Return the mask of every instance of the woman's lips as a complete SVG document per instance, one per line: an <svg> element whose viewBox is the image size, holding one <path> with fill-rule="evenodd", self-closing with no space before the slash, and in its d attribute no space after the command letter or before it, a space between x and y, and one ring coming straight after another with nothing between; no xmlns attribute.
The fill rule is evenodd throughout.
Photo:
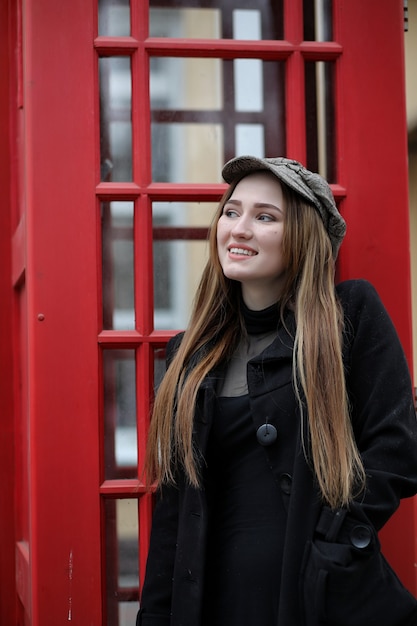
<svg viewBox="0 0 417 626"><path fill-rule="evenodd" d="M249 248L238 246L230 246L228 249L229 253L232 254L247 256L254 256L258 253L257 252Z"/></svg>

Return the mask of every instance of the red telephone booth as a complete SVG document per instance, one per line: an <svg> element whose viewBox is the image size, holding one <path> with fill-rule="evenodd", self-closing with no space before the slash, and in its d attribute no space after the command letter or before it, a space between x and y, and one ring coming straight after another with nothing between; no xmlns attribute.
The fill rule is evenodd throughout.
<svg viewBox="0 0 417 626"><path fill-rule="evenodd" d="M213 209L224 188L220 178L221 164L236 154L286 155L302 161L328 178L349 228L339 261L339 278L366 277L376 285L394 320L411 365L411 324L402 1L324 0L215 0L206 3L195 0L8 0L0 4L0 190L0 283L1 435L0 446L1 497L0 624L52 626L65 623L122 626L133 623L146 561L152 502L143 485L141 472L153 390L164 370L164 348L169 338L186 324L192 296L206 255L205 240ZM415 504L407 500L383 533L385 552L407 586L416 592Z"/></svg>

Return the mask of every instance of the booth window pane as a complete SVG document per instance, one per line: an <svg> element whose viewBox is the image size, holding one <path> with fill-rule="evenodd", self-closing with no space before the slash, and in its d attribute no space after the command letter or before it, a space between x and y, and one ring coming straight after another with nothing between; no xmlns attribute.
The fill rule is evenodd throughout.
<svg viewBox="0 0 417 626"><path fill-rule="evenodd" d="M100 153L101 181L128 182L132 180L132 116L131 93L131 66L129 57L117 56L119 57L104 57L99 59L100 99Z"/></svg>
<svg viewBox="0 0 417 626"><path fill-rule="evenodd" d="M162 182L179 183L183 182L202 183L219 181L221 168L224 141L222 126L217 124L181 124L164 122L152 124L152 174L154 182Z"/></svg>
<svg viewBox="0 0 417 626"><path fill-rule="evenodd" d="M165 2L166 7L152 7L150 10L150 21L149 25L151 37L184 38L194 38L215 39L220 38L221 34L220 27L220 20L221 14L219 9L205 8L187 8L169 7L170 2ZM151 6L156 3L150 2Z"/></svg>
<svg viewBox="0 0 417 626"><path fill-rule="evenodd" d="M332 16L332 0L303 0L304 41L330 41L333 39Z"/></svg>
<svg viewBox="0 0 417 626"><path fill-rule="evenodd" d="M184 182L199 183L220 181L221 165L231 157L243 152L260 156L267 154L285 154L286 141L285 126L285 86L284 81L285 63L254 59L216 60L210 59L155 57L151 61L150 93L151 97L152 135L152 171L153 181L179 183Z"/></svg>
<svg viewBox="0 0 417 626"><path fill-rule="evenodd" d="M102 293L103 315L103 329L108 330L127 330L135 328L134 293L134 252L133 237L134 203L130 202L112 201L114 202L102 202L101 208L102 256Z"/></svg>
<svg viewBox="0 0 417 626"><path fill-rule="evenodd" d="M137 478L137 437L136 414L136 377L135 350L103 350L103 386L104 452L104 471L105 479Z"/></svg>
<svg viewBox="0 0 417 626"><path fill-rule="evenodd" d="M153 232L154 236L153 251L154 281L154 325L156 329L177 329L184 328L188 322L195 293L208 257L208 244L207 239L208 231L217 207L217 203L179 202L154 202L153 207Z"/></svg>
<svg viewBox="0 0 417 626"><path fill-rule="evenodd" d="M129 0L98 0L98 32L100 36L120 37L129 36L131 31L130 22L130 7Z"/></svg>
<svg viewBox="0 0 417 626"><path fill-rule="evenodd" d="M130 626L135 623L136 615L139 607L138 598L139 579L138 574L139 551L138 544L138 504L136 499L105 499L104 504L105 528L106 546L105 550L106 566L106 584L107 618L106 622L108 626Z"/></svg>
<svg viewBox="0 0 417 626"><path fill-rule="evenodd" d="M319 173L331 182L335 182L336 176L335 157L336 151L335 122L334 70L334 62L306 62L305 67L306 122L307 150L307 164L308 168Z"/></svg>
<svg viewBox="0 0 417 626"><path fill-rule="evenodd" d="M257 157L263 158L265 155L265 140L264 127L259 124L237 124L235 130L235 137L236 153L237 155L250 154Z"/></svg>
<svg viewBox="0 0 417 626"><path fill-rule="evenodd" d="M263 111L264 105L264 96L262 66L262 61L255 59L238 59L234 61L234 76L235 86L234 90L235 102L235 108L236 112L259 112Z"/></svg>
<svg viewBox="0 0 417 626"><path fill-rule="evenodd" d="M150 84L151 98L155 103L167 101L172 109L191 110L221 110L223 97L221 82L222 61L218 59L158 57L151 57L150 62Z"/></svg>
<svg viewBox="0 0 417 626"><path fill-rule="evenodd" d="M245 0L230 0L226 3L216 0L210 3L211 7L207 9L207 2L195 0L192 7L175 7L176 2L167 0L150 0L150 32L152 37L219 39L217 38L236 39L283 39L283 0L258 0L254 9L254 2L249 3Z"/></svg>

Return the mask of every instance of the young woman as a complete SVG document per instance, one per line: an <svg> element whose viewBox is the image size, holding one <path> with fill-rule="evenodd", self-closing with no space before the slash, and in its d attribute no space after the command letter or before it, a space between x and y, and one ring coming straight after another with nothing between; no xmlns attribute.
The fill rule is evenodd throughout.
<svg viewBox="0 0 417 626"><path fill-rule="evenodd" d="M408 368L396 332L374 288L363 280L334 285L335 260L346 229L327 182L294 160L239 157L225 164L223 176L230 186L221 201L210 238L210 257L202 277L188 329L167 344L168 370L156 396L148 443L147 478L159 484L146 574L137 626L416 626L417 604L413 596L403 587L380 553L377 533L397 508L401 499L417 492L417 428Z"/></svg>

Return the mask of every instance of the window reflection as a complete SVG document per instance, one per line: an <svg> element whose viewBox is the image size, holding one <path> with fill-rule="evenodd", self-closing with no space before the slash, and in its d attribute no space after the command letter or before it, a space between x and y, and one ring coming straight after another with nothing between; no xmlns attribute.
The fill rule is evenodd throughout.
<svg viewBox="0 0 417 626"><path fill-rule="evenodd" d="M102 255L102 292L103 314L103 328L107 330L125 330L134 329L135 325L134 294L134 247L133 238L134 206L133 202L112 201L114 202L102 202L101 209Z"/></svg>
<svg viewBox="0 0 417 626"><path fill-rule="evenodd" d="M98 0L98 32L100 36L122 37L130 35L130 11L129 0Z"/></svg>
<svg viewBox="0 0 417 626"><path fill-rule="evenodd" d="M152 7L153 2L151 0L150 19L150 37L182 37L212 39L216 39L220 37L220 10L207 8L182 8ZM168 5L171 3L167 2L164 4Z"/></svg>
<svg viewBox="0 0 417 626"><path fill-rule="evenodd" d="M103 350L103 373L104 405L103 409L104 425L104 469L105 479L135 478L137 474L137 440L136 417L136 375L135 354L134 350L107 350Z"/></svg>
<svg viewBox="0 0 417 626"><path fill-rule="evenodd" d="M188 123L172 123L168 121L161 122L152 124L152 172L153 180L157 182L189 183L211 183L220 181L220 174L224 151L224 139L222 126L218 124Z"/></svg>
<svg viewBox="0 0 417 626"><path fill-rule="evenodd" d="M333 39L332 18L332 0L303 0L304 34L304 39L307 41L330 41Z"/></svg>
<svg viewBox="0 0 417 626"><path fill-rule="evenodd" d="M150 89L152 101L156 103L168 102L171 109L190 110L221 110L223 99L221 73L222 68L220 59L189 58L153 57L150 61Z"/></svg>
<svg viewBox="0 0 417 626"><path fill-rule="evenodd" d="M154 234L153 255L154 277L154 325L156 329L180 329L185 328L188 322L194 296L208 257L208 248L207 237L208 229L217 208L217 203L190 203L176 202L170 203L154 202L153 207L153 228Z"/></svg>
<svg viewBox="0 0 417 626"><path fill-rule="evenodd" d="M254 156L262 158L266 155L265 146L265 140L264 127L260 124L236 124L235 133L236 154L239 155L250 154Z"/></svg>
<svg viewBox="0 0 417 626"><path fill-rule="evenodd" d="M215 39L221 38L232 39L283 39L283 0L257 0L256 8L247 9L247 2L242 0L230 0L226 4L220 0L210 2L211 8L204 6L197 8L198 2L193 2L194 8L175 7L175 2L164 1L164 7L157 6L161 4L156 0L150 0L150 36ZM175 22L176 30L168 26L169 22ZM203 6L208 4L204 2L199 3Z"/></svg>
<svg viewBox="0 0 417 626"><path fill-rule="evenodd" d="M100 97L100 147L101 181L132 181L132 132L131 81L130 57L104 57L99 59Z"/></svg>
<svg viewBox="0 0 417 626"><path fill-rule="evenodd" d="M237 9L233 11L233 39L252 40L262 40L262 31L261 14L259 10L241 10Z"/></svg>
<svg viewBox="0 0 417 626"><path fill-rule="evenodd" d="M263 65L261 60L254 59L238 59L234 61L234 77L235 109L238 113L248 111L259 112L263 111L264 105Z"/></svg>
<svg viewBox="0 0 417 626"><path fill-rule="evenodd" d="M262 156L266 154L285 154L285 113L284 62L272 62L255 59L237 59L233 60L174 58L151 58L151 78L150 83L152 134L152 164L153 180L159 182L211 182L220 181L221 166L227 160L237 154L247 153Z"/></svg>
<svg viewBox="0 0 417 626"><path fill-rule="evenodd" d="M138 571L139 556L138 541L138 503L136 499L105 499L104 504L106 543L106 551L105 555L106 571L107 626L127 626L135 623L136 615L139 607L138 598L138 588L139 584Z"/></svg>
<svg viewBox="0 0 417 626"><path fill-rule="evenodd" d="M335 163L335 135L334 131L335 123L334 74L334 62L306 62L305 67L306 120L307 148L307 164L308 168L319 173L331 182L335 182L336 178Z"/></svg>

